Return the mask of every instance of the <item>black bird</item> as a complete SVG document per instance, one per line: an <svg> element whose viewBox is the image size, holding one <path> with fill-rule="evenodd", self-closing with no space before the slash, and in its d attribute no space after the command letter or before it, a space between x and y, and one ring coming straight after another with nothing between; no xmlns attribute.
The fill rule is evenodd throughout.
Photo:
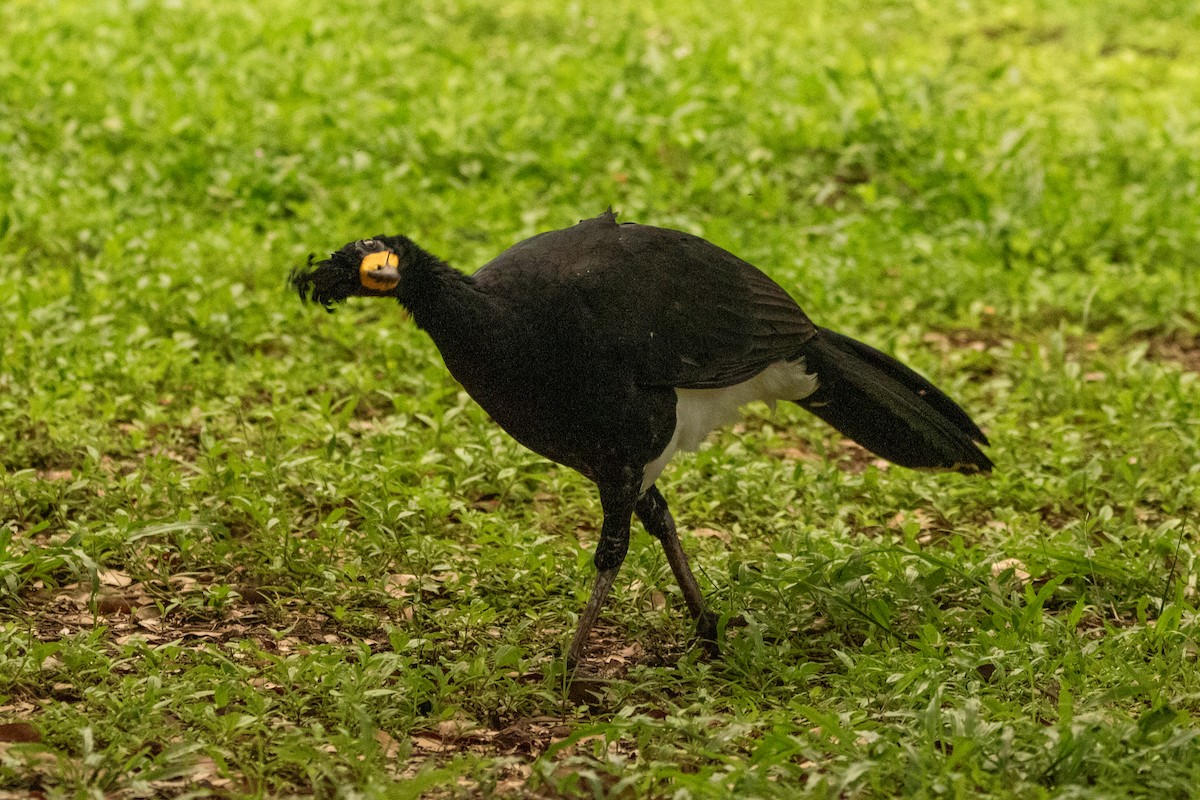
<svg viewBox="0 0 1200 800"><path fill-rule="evenodd" d="M927 380L889 356L858 341L813 324L793 299L760 270L706 240L678 231L618 221L611 211L572 227L543 233L514 245L470 276L459 272L402 236L381 236L349 243L325 260L294 271L289 279L302 298L332 307L351 296L394 297L436 344L450 372L503 429L529 449L580 472L598 485L604 520L593 560L599 573L568 652L568 664L580 664L589 634L627 552L633 514L661 544L703 641L715 651L716 625L682 549L668 505L654 483L675 451L694 449L708 432L737 418L739 407L753 401L793 400L875 454L904 467L987 473L993 464L978 447L988 439L962 409Z"/></svg>

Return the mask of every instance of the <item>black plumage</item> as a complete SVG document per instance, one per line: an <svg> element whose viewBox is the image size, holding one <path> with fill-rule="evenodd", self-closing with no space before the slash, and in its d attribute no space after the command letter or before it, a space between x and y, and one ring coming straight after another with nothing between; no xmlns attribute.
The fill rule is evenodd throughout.
<svg viewBox="0 0 1200 800"><path fill-rule="evenodd" d="M716 630L679 543L667 506L653 481L672 452L726 419L726 407L754 400L793 400L876 454L903 466L986 473L993 465L978 447L987 439L965 412L933 385L891 357L850 338L815 326L785 291L755 267L707 241L679 231L619 222L611 212L566 229L539 234L506 250L471 276L458 272L403 237L378 237L348 244L325 261L295 271L290 279L302 297L331 307L351 296L385 296L397 299L432 338L452 374L501 427L530 450L579 471L598 485L605 518L594 560L600 573L568 656L580 659L586 638L626 552L633 513L662 544L704 640L711 641Z"/></svg>

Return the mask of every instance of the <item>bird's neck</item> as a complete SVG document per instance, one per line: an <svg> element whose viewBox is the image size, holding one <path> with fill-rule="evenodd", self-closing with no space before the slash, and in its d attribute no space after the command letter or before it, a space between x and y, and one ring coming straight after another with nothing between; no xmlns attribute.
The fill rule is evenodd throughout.
<svg viewBox="0 0 1200 800"><path fill-rule="evenodd" d="M417 326L436 336L435 331L446 325L458 325L471 322L485 304L471 277L460 272L429 253L420 251L408 259L401 279L397 296L401 304L411 315Z"/></svg>
<svg viewBox="0 0 1200 800"><path fill-rule="evenodd" d="M464 274L432 255L423 251L407 260L397 297L416 325L431 336L452 374L465 385L477 383L474 372L491 360L488 351L495 326L492 304L486 294L478 288L473 277Z"/></svg>

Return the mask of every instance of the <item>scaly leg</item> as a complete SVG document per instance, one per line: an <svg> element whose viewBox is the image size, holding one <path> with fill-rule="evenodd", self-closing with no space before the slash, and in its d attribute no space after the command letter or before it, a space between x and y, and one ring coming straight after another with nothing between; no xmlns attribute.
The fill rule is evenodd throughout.
<svg viewBox="0 0 1200 800"><path fill-rule="evenodd" d="M690 568L687 557L682 548L673 519L665 500L655 486L651 486L640 498L635 507L636 513L649 533L661 542L668 562L681 589L690 613L697 625L697 634L706 651L713 656L720 654L717 642L717 618L707 607L701 590Z"/></svg>
<svg viewBox="0 0 1200 800"><path fill-rule="evenodd" d="M631 519L636 491L607 489L601 486L601 496L604 518L600 537L593 560L598 571L590 597L580 617L567 657L568 672L572 673L583 660L588 635L597 619L627 553L629 544Z"/></svg>

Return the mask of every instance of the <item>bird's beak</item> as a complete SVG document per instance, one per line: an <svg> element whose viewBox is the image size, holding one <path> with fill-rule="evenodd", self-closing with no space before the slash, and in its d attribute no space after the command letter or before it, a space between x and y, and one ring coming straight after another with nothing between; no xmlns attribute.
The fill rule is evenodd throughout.
<svg viewBox="0 0 1200 800"><path fill-rule="evenodd" d="M389 292L397 286L400 280L398 259L395 253L385 250L372 253L364 257L360 263L360 281L365 288L381 292Z"/></svg>

